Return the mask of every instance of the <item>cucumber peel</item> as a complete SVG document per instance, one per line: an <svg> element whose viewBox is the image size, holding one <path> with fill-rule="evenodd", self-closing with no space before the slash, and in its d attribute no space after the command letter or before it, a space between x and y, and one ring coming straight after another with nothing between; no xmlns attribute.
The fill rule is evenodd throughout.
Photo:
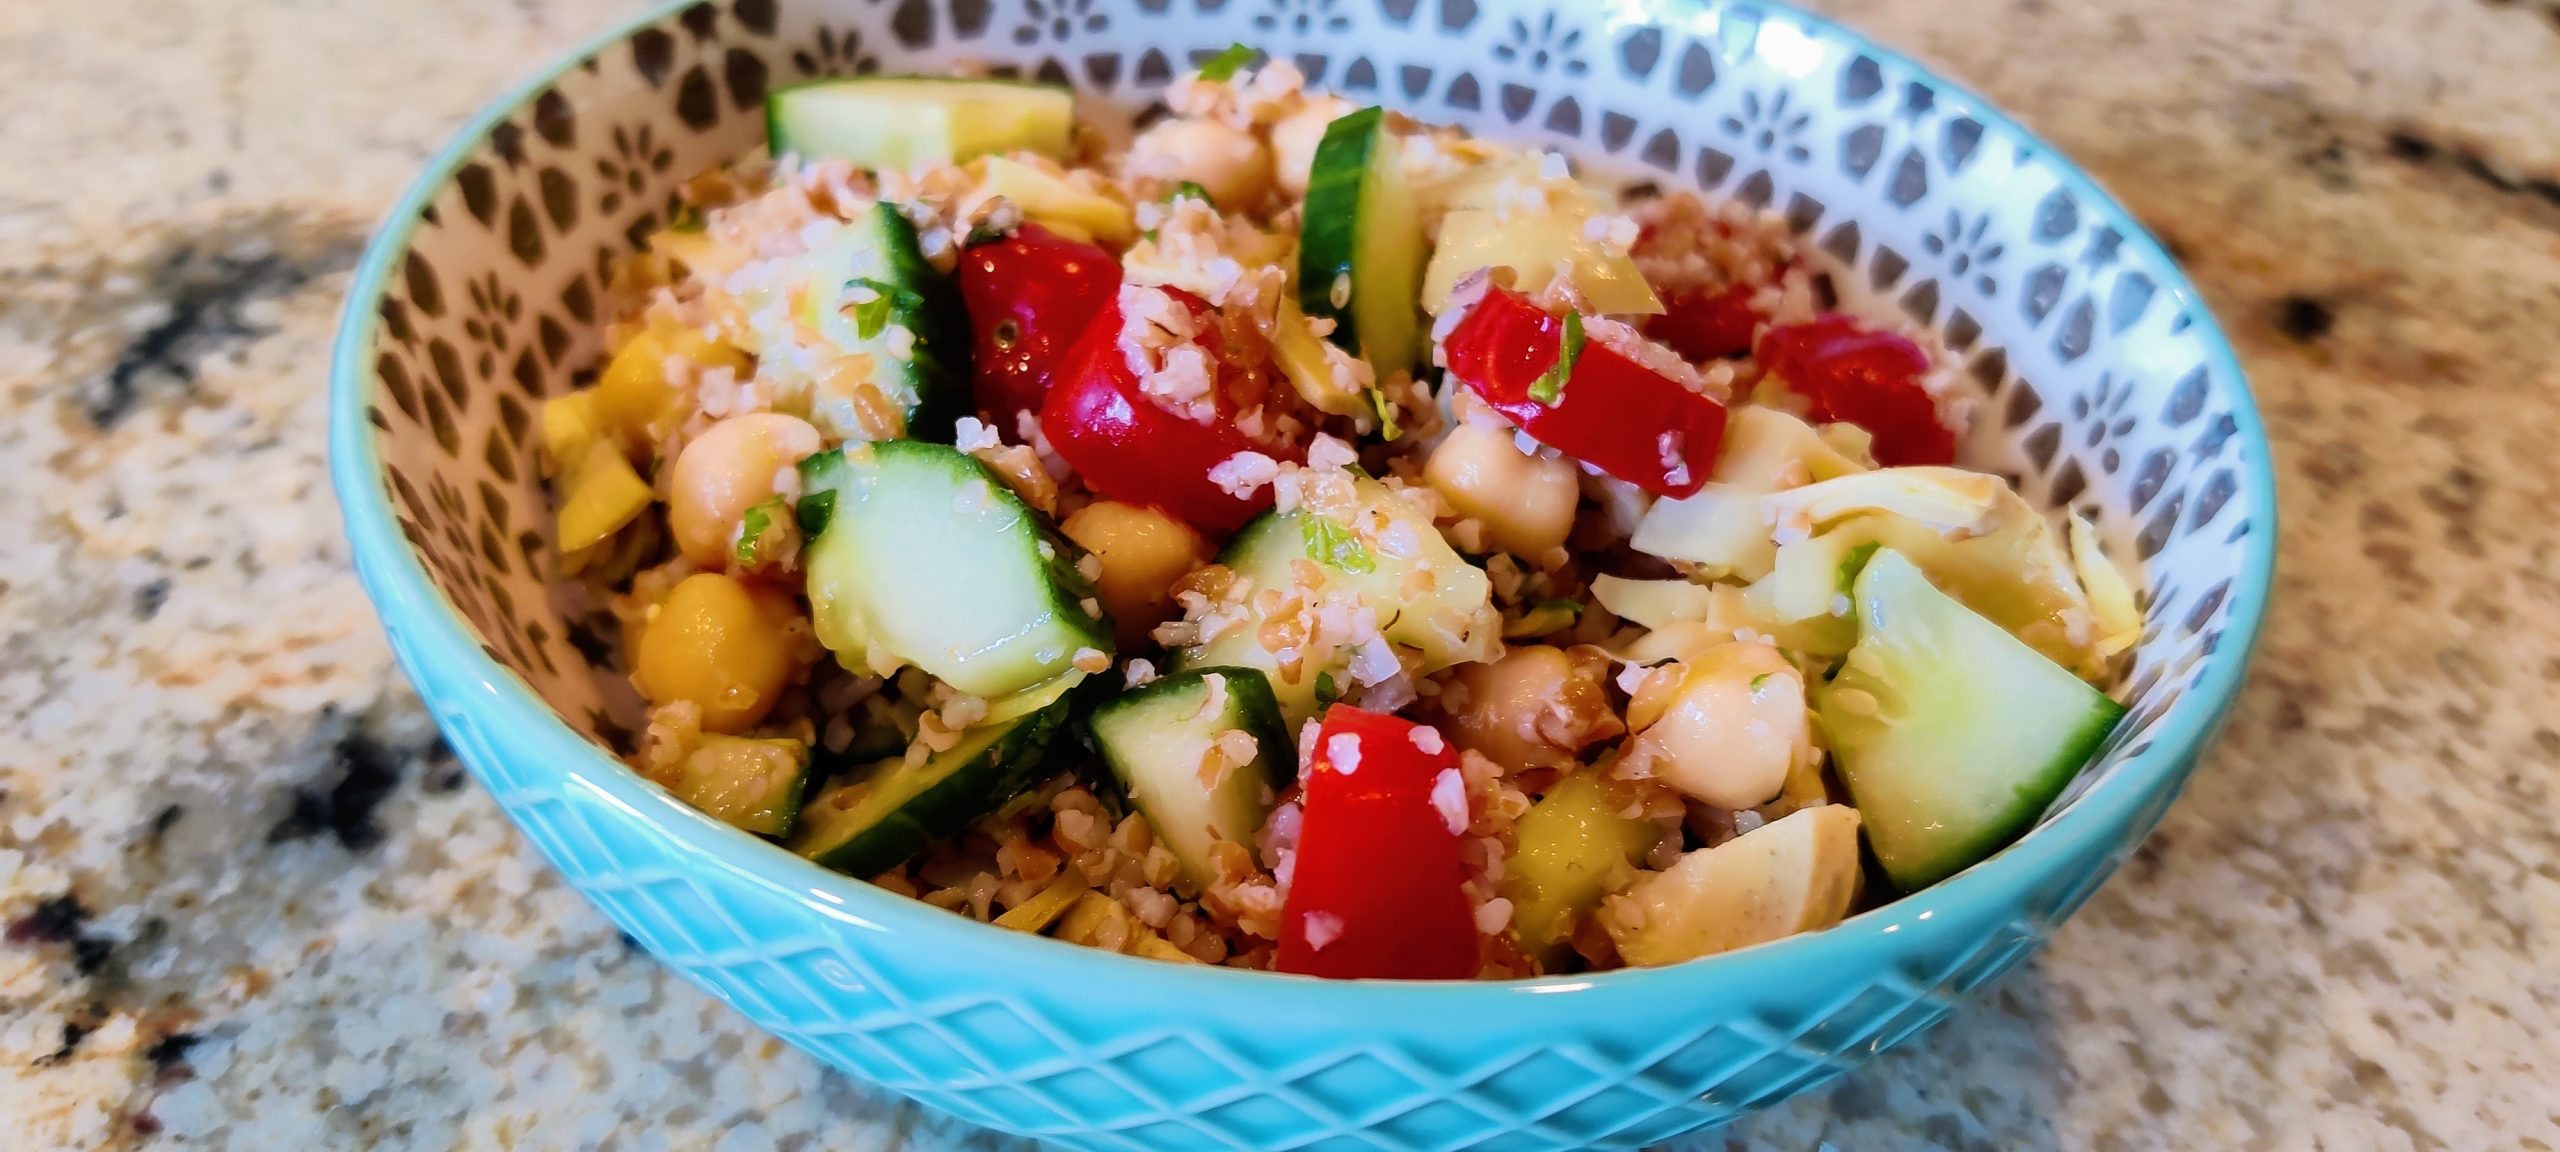
<svg viewBox="0 0 2560 1152"><path fill-rule="evenodd" d="M1397 372L1411 372L1421 356L1419 306L1425 243L1415 202L1402 170L1401 141L1388 129L1383 108L1372 106L1331 121L1313 156L1305 204L1298 273L1299 306L1309 316L1334 320L1333 341L1367 360L1381 380Z"/></svg>

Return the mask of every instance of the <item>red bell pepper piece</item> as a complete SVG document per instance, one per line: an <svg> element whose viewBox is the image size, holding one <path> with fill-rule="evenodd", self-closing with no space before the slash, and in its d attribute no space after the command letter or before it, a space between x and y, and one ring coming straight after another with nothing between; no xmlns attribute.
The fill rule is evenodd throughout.
<svg viewBox="0 0 2560 1152"><path fill-rule="evenodd" d="M1201 423L1162 408L1144 394L1118 343L1123 321L1115 290L1103 293L1104 305L1059 363L1039 413L1042 431L1052 446L1094 492L1116 500L1153 506L1209 532L1230 533L1274 501L1268 485L1243 500L1208 479L1209 471L1237 452L1255 451L1278 459L1295 455L1254 441L1237 428L1224 410L1211 422ZM1221 355L1207 304L1186 293L1175 292L1211 332L1202 340L1216 359ZM1231 370L1221 359L1219 372Z"/></svg>
<svg viewBox="0 0 2560 1152"><path fill-rule="evenodd" d="M1750 353L1758 325L1765 319L1750 305L1756 289L1737 284L1714 290L1690 289L1661 293L1664 313L1648 318L1643 330L1650 337L1663 343L1689 362L1702 363L1741 356Z"/></svg>
<svg viewBox="0 0 2560 1152"><path fill-rule="evenodd" d="M1866 329L1853 317L1831 312L1804 323L1773 328L1762 340L1757 351L1763 368L1810 401L1814 420L1851 423L1871 433L1873 454L1880 465L1942 465L1954 462L1955 434L1940 422L1934 401L1921 382L1933 365L1921 348L1899 335Z"/></svg>
<svg viewBox="0 0 2560 1152"><path fill-rule="evenodd" d="M1036 224L1026 224L1003 239L970 247L960 255L958 283L974 332L973 392L979 413L1010 436L1018 411L1038 412L1056 362L1111 297L1121 275L1118 262L1105 248L1064 238Z"/></svg>
<svg viewBox="0 0 2560 1152"><path fill-rule="evenodd" d="M1280 971L1332 978L1465 979L1480 968L1480 946L1473 911L1463 887L1467 877L1460 837L1433 798L1435 789L1456 787L1457 753L1437 732L1398 718L1337 704L1326 712L1319 730L1316 764L1304 775L1303 820L1277 958Z"/></svg>
<svg viewBox="0 0 2560 1152"><path fill-rule="evenodd" d="M1532 397L1530 388L1559 361L1562 322L1513 291L1491 290L1447 338L1444 348L1448 370L1532 437L1606 473L1661 496L1688 496L1704 485L1720 454L1726 425L1725 406L1596 341L1586 344L1552 404Z"/></svg>

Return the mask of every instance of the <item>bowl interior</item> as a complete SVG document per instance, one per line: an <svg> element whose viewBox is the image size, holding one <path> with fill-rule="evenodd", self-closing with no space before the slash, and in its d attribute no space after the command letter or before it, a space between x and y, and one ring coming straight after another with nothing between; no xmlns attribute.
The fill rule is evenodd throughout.
<svg viewBox="0 0 2560 1152"><path fill-rule="evenodd" d="M2139 567L2149 623L2128 675L2129 719L2046 820L2135 764L2171 716L2193 733L2220 707L2246 655L2271 568L2272 494L2262 433L2236 364L2201 301L2156 244L2074 169L1997 112L1889 52L1785 9L1679 0L1547 5L1506 0L728 0L667 9L601 40L497 109L432 167L419 199L379 237L340 352L340 466L366 476L346 491L350 517L394 520L409 554L358 561L419 566L490 661L492 691L531 690L571 728L603 748L628 750L633 738L603 624L564 616L554 592L548 497L533 460L540 400L583 383L595 370L608 264L667 219L677 182L762 143L761 99L770 89L826 75L941 70L968 60L1071 84L1116 131L1146 112L1176 72L1238 40L1292 60L1317 84L1492 136L1555 146L1593 175L1689 188L1778 210L1824 261L1844 302L1939 332L1980 398L1965 462L2009 474L2032 502L2087 513L2118 560Z"/></svg>

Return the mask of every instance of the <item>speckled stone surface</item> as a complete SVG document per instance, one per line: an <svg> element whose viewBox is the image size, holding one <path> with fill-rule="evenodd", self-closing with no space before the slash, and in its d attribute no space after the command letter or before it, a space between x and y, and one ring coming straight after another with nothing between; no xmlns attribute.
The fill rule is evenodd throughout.
<svg viewBox="0 0 2560 1152"><path fill-rule="evenodd" d="M1000 1145L821 1071L644 959L542 867L442 751L390 661L338 541L321 448L326 340L362 234L470 108L630 7L633 0L238 0L11 0L0 6L0 712L0 1139L11 1148L951 1148ZM2560 842L2560 581L2560 27L2550 6L2465 0L1832 0L1822 6L1980 88L2089 167L2182 254L2232 331L2272 424L2285 514L2278 605L2230 735L2144 850L2033 963L1929 1036L1836 1086L1697 1146L1790 1149L2538 1149L2560 1147Z"/></svg>

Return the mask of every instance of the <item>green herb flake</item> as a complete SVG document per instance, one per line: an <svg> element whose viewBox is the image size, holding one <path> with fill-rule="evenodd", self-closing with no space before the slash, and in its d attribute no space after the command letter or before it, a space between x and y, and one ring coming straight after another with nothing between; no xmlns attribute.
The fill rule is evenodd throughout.
<svg viewBox="0 0 2560 1152"><path fill-rule="evenodd" d="M864 340L877 339L898 311L914 312L921 309L925 303L919 295L903 287L867 278L856 278L847 284L848 291L857 288L869 290L872 298L851 303L849 309L855 322L857 338Z"/></svg>
<svg viewBox="0 0 2560 1152"><path fill-rule="evenodd" d="M893 304L886 296L876 296L871 299L855 302L849 308L855 322L857 339L870 340L879 336L884 330L891 314Z"/></svg>
<svg viewBox="0 0 2560 1152"><path fill-rule="evenodd" d="M1375 570L1374 559L1367 548L1352 530L1329 517L1310 513L1303 520L1303 536L1309 558L1342 571L1354 573L1369 573Z"/></svg>
<svg viewBox="0 0 2560 1152"><path fill-rule="evenodd" d="M1389 443L1400 438L1402 431L1396 417L1397 408L1382 389L1372 388L1368 393L1372 406L1381 423L1381 437Z"/></svg>
<svg viewBox="0 0 2560 1152"><path fill-rule="evenodd" d="M1759 690L1774 674L1768 673L1763 673L1751 679L1749 683L1749 691L1756 694Z"/></svg>
<svg viewBox="0 0 2560 1152"><path fill-rule="evenodd" d="M1529 397L1547 406L1558 404L1565 386L1587 343L1580 313L1569 312L1565 315L1559 356L1554 366L1534 380L1528 390Z"/></svg>
<svg viewBox="0 0 2560 1152"><path fill-rule="evenodd" d="M742 517L740 533L732 551L740 567L754 567L761 549L763 536L772 525L772 515L767 504L759 504L749 508Z"/></svg>
<svg viewBox="0 0 2560 1152"><path fill-rule="evenodd" d="M1192 199L1215 208L1215 201L1206 188L1194 181L1184 180L1164 199L1167 204L1176 203L1184 199Z"/></svg>
<svg viewBox="0 0 2560 1152"><path fill-rule="evenodd" d="M1318 710L1328 708L1340 698L1340 690L1330 672L1320 672L1317 676L1314 687L1314 697Z"/></svg>
<svg viewBox="0 0 2560 1152"><path fill-rule="evenodd" d="M1199 68L1198 75L1202 80L1213 83L1223 83L1229 80L1241 69L1250 63L1257 54L1257 50L1242 43L1231 43L1231 45L1206 61Z"/></svg>
<svg viewBox="0 0 2560 1152"><path fill-rule="evenodd" d="M1586 606L1578 601L1566 599L1541 599L1532 602L1532 609L1538 611L1563 611L1578 619Z"/></svg>
<svg viewBox="0 0 2560 1152"><path fill-rule="evenodd" d="M1838 570L1836 584L1839 593L1848 594L1853 591L1855 582L1864 567L1879 547L1879 542L1869 541L1857 545L1852 548Z"/></svg>

